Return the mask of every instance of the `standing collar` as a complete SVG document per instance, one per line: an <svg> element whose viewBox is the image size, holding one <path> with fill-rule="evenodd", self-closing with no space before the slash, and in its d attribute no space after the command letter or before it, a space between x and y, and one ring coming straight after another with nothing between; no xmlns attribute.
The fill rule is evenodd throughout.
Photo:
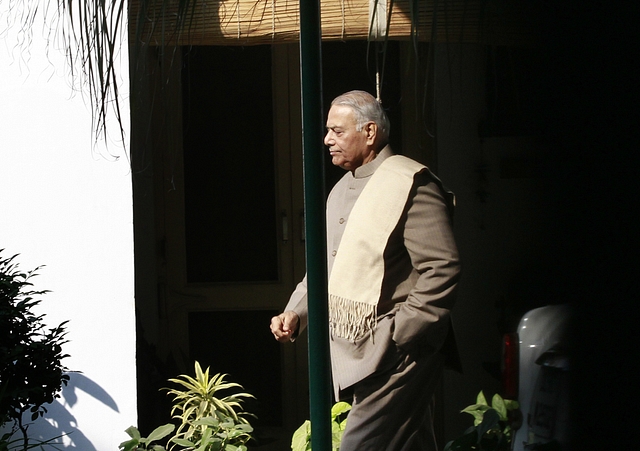
<svg viewBox="0 0 640 451"><path fill-rule="evenodd" d="M363 165L357 168L356 169L353 175L356 179L369 177L374 173L384 160L393 154L391 147L387 144L381 151L377 153L376 158L370 162Z"/></svg>

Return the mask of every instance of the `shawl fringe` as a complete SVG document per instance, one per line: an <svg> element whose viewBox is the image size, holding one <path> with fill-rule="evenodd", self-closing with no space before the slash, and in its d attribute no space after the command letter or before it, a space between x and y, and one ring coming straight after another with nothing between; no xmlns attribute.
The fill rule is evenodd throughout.
<svg viewBox="0 0 640 451"><path fill-rule="evenodd" d="M377 305L363 302L358 302L353 300L330 294L329 297L329 324L331 332L334 335L348 340L354 342L364 337L369 333L373 335L373 331L377 324Z"/></svg>

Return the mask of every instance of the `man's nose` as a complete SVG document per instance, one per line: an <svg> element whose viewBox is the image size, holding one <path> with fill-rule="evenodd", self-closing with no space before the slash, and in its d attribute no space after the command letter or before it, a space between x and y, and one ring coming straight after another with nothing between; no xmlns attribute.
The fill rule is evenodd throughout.
<svg viewBox="0 0 640 451"><path fill-rule="evenodd" d="M330 134L331 136L331 131L328 131L325 135L324 140L324 144L329 147L331 139Z"/></svg>

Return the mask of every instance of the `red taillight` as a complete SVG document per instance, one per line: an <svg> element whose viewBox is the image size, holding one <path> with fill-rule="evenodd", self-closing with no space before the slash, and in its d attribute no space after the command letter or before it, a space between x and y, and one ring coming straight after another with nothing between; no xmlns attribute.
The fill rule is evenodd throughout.
<svg viewBox="0 0 640 451"><path fill-rule="evenodd" d="M517 333L508 333L503 336L502 363L502 394L503 398L516 400L518 396L519 364L519 341Z"/></svg>

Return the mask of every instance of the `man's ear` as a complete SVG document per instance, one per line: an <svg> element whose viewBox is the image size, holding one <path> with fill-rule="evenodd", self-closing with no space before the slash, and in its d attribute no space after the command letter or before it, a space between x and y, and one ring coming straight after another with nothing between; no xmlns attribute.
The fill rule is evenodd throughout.
<svg viewBox="0 0 640 451"><path fill-rule="evenodd" d="M366 132L367 140L367 144L372 145L376 142L377 132L377 125L375 122L371 121L364 125L364 131Z"/></svg>

